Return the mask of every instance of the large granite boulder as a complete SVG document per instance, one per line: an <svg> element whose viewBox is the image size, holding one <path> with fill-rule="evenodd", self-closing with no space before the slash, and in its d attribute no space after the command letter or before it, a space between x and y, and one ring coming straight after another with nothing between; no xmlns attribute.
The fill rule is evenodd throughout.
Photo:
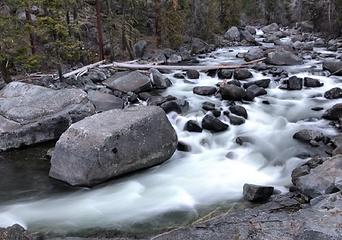
<svg viewBox="0 0 342 240"><path fill-rule="evenodd" d="M138 93L151 90L152 88L152 83L151 79L147 76L143 74L138 71L134 71L119 77L114 76L110 78L107 79L104 83L105 85L113 90L118 90L125 93L131 92Z"/></svg>
<svg viewBox="0 0 342 240"><path fill-rule="evenodd" d="M254 47L254 48L249 49L247 53L246 53L244 57L246 62L252 61L263 58L265 54L264 50L262 48L258 47Z"/></svg>
<svg viewBox="0 0 342 240"><path fill-rule="evenodd" d="M48 88L17 82L12 82L0 91L0 151L6 150L57 139L71 124L95 113L94 105L88 100L87 95L84 91L76 89L54 90Z"/></svg>
<svg viewBox="0 0 342 240"><path fill-rule="evenodd" d="M124 102L122 99L111 94L105 93L98 91L97 91L92 90L88 92L88 96L89 100L93 103L95 107L97 112L101 112L110 110L115 109L122 109L124 106Z"/></svg>
<svg viewBox="0 0 342 240"><path fill-rule="evenodd" d="M338 191L336 188L336 182L342 175L342 155L337 155L331 158L321 159L312 159L307 163L293 171L292 180L294 184L300 191L312 199L321 195L328 194Z"/></svg>
<svg viewBox="0 0 342 240"><path fill-rule="evenodd" d="M241 41L241 35L239 29L236 27L234 26L227 30L227 31L224 36L226 40L233 41L237 42Z"/></svg>
<svg viewBox="0 0 342 240"><path fill-rule="evenodd" d="M177 136L164 111L158 107L151 106L149 107L136 107L123 110L112 110L91 116L71 126L61 137L57 143L51 161L50 176L57 179L64 181L72 185L93 186L115 177L159 164L169 159L175 151L177 146Z"/></svg>
<svg viewBox="0 0 342 240"><path fill-rule="evenodd" d="M276 51L268 53L266 61L269 64L274 65L281 66L298 65L303 64L303 60L301 58L290 52L285 50L279 50L281 51Z"/></svg>
<svg viewBox="0 0 342 240"><path fill-rule="evenodd" d="M325 119L334 121L338 121L341 117L342 119L342 103L337 103L339 104L336 104L332 107L330 109L326 110L322 117Z"/></svg>
<svg viewBox="0 0 342 240"><path fill-rule="evenodd" d="M280 29L278 24L276 23L272 23L272 24L265 26L262 28L262 31L266 33L269 33L278 31Z"/></svg>

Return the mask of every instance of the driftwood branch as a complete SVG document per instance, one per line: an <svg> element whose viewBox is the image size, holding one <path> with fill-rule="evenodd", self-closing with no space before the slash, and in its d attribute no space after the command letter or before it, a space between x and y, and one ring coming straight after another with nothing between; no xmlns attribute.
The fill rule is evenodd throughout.
<svg viewBox="0 0 342 240"><path fill-rule="evenodd" d="M63 78L67 78L72 76L76 76L80 73L82 73L86 72L90 69L97 67L104 63L105 62L104 60L102 61L96 62L96 63L85 66L81 68L75 70L71 72L64 74L63 73Z"/></svg>
<svg viewBox="0 0 342 240"><path fill-rule="evenodd" d="M127 69L136 70L147 70L153 68L160 70L185 70L183 71L190 70L207 71L211 70L228 69L244 68L256 63L260 62L265 60L267 58L263 58L254 61L243 63L244 64L234 65L223 64L217 65L190 65L186 66L182 65L163 65L143 64L123 63L115 62L111 64L109 64L98 66L101 68L106 68L110 67Z"/></svg>

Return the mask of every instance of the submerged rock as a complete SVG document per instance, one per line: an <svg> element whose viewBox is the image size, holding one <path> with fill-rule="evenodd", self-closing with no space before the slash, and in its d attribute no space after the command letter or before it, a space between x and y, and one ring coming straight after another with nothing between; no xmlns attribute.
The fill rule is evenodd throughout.
<svg viewBox="0 0 342 240"><path fill-rule="evenodd" d="M77 89L53 90L48 88L17 82L12 82L0 91L0 151L25 146L57 139L71 124L95 113L95 109L92 103L88 100L87 95L84 91Z"/></svg>
<svg viewBox="0 0 342 240"><path fill-rule="evenodd" d="M253 202L261 202L265 201L269 199L273 193L274 189L274 187L268 186L261 186L250 184L244 184L243 189L243 193L244 199Z"/></svg>
<svg viewBox="0 0 342 240"><path fill-rule="evenodd" d="M163 110L158 107L136 107L123 110L112 110L89 117L71 126L60 138L55 147L51 162L50 176L57 179L64 181L72 185L78 185L93 186L115 177L159 164L169 159L175 151L177 146L177 137L176 133Z"/></svg>
<svg viewBox="0 0 342 240"><path fill-rule="evenodd" d="M118 90L125 93L131 92L138 93L151 90L152 88L152 83L151 79L147 76L143 74L138 71L134 71L124 75L117 78L112 77L107 79L104 83L105 85L113 90Z"/></svg>

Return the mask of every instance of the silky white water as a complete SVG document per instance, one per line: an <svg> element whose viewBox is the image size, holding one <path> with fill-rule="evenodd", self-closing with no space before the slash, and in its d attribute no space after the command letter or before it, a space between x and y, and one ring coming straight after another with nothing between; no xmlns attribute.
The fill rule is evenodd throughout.
<svg viewBox="0 0 342 240"><path fill-rule="evenodd" d="M201 73L201 77L192 84L179 79L174 79L172 74L167 75L174 83L164 94L186 99L190 104L190 111L182 116L172 112L168 116L178 135L179 140L190 145L192 149L190 153L176 152L170 160L160 166L113 182L108 185L91 190L89 189L71 194L66 194L31 202L12 203L5 206L0 206L0 226L5 227L18 223L32 230L65 231L93 228L113 228L131 225L138 222L148 221L164 213L175 211L186 211L196 218L199 208L225 201L238 201L242 196L242 186L246 183L271 185L282 191L286 191L286 186L290 186L290 177L292 169L305 161L296 157L300 153L314 153L315 149L300 143L292 139L293 134L298 130L306 128L319 130L330 136L337 133L325 120L317 120L324 113L312 111L312 107L323 107L327 109L339 101L337 100L328 100L323 97L312 97L338 86L342 87L342 79L335 77L312 76L307 70L295 75L299 77L309 76L320 79L325 85L320 88L304 89L300 91L287 91L278 89L279 83L272 81L267 95L255 99L254 103L242 104L248 111L248 120L241 126L231 126L228 131L216 135L204 130L201 134L183 131L185 123L191 119L201 121L205 114L201 109L202 103L209 100L224 110L228 109L227 103L214 97L204 97L192 94L192 89L196 86L213 86L220 81L216 78L208 77L205 73ZM234 56L239 52L245 52L248 48L234 48L233 53L226 49L220 49L201 60L201 64L212 64L226 62L242 62ZM249 141L242 146L236 144L235 139L239 136L249 137ZM254 80L268 78L259 73L253 71ZM317 62L309 60L305 63L305 67L318 66ZM297 73L303 66L286 69ZM229 119L222 115L220 119L229 124ZM262 100L268 100L270 105L263 104Z"/></svg>

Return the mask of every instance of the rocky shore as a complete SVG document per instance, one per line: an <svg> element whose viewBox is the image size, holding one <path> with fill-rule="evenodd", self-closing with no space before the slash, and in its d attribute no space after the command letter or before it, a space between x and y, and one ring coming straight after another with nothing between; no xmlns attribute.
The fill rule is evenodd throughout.
<svg viewBox="0 0 342 240"><path fill-rule="evenodd" d="M191 133L207 132L211 134L219 134L229 131L232 127L247 124L250 118L247 105L257 101L275 88L285 95L308 89L321 89L326 83L316 76L332 77L336 83L341 83L342 69L342 39L327 41L315 35L303 32L299 29L281 28L276 23L260 28L249 26L243 28L231 27L220 40L219 47L248 46L248 50L237 54L236 59L248 62L262 59L248 68L202 72L192 70L177 72L150 69L148 73L139 71L116 71L110 68L92 68L84 75L57 81L47 78L34 83L42 86L21 82L13 82L5 86L0 85L0 152L53 140L57 142L52 154L50 176L74 186L93 186L124 175L160 164L170 159L175 152L192 152L191 142L181 141L166 114L186 115L193 107L186 97L181 98L164 94L173 84L171 77L190 85L201 80L201 76L217 77L216 85L192 87L192 94L207 99L200 105L202 117L186 120L183 131ZM245 200L254 203L253 208L221 213L212 218L170 230L155 236L118 238L117 235L68 237L57 238L31 232L18 225L0 229L0 239L176 239L342 239L342 137L341 133L342 111L342 88L334 86L327 91L307 98L317 99L317 105L308 110L319 114L319 121L328 121L335 134L326 134L314 127L299 129L291 137L311 151L295 156L303 161L292 173L292 183L289 193L282 194L271 186L261 186L248 181L242 189ZM145 42L138 42L134 49L142 58L141 62L157 62L161 64L174 64L186 61L195 64L200 64L199 60L216 48L198 39L178 50L162 50L157 53L145 52ZM234 140L236 145L243 146L254 142L247 136L237 135ZM307 69L307 61L315 61L316 67ZM312 71L310 77L300 75L300 71ZM264 98L261 103L265 106L273 104ZM225 103L218 107L212 99ZM297 66L296 72L292 71L291 66ZM319 53L315 48L324 48ZM319 104L324 101L324 107Z"/></svg>

